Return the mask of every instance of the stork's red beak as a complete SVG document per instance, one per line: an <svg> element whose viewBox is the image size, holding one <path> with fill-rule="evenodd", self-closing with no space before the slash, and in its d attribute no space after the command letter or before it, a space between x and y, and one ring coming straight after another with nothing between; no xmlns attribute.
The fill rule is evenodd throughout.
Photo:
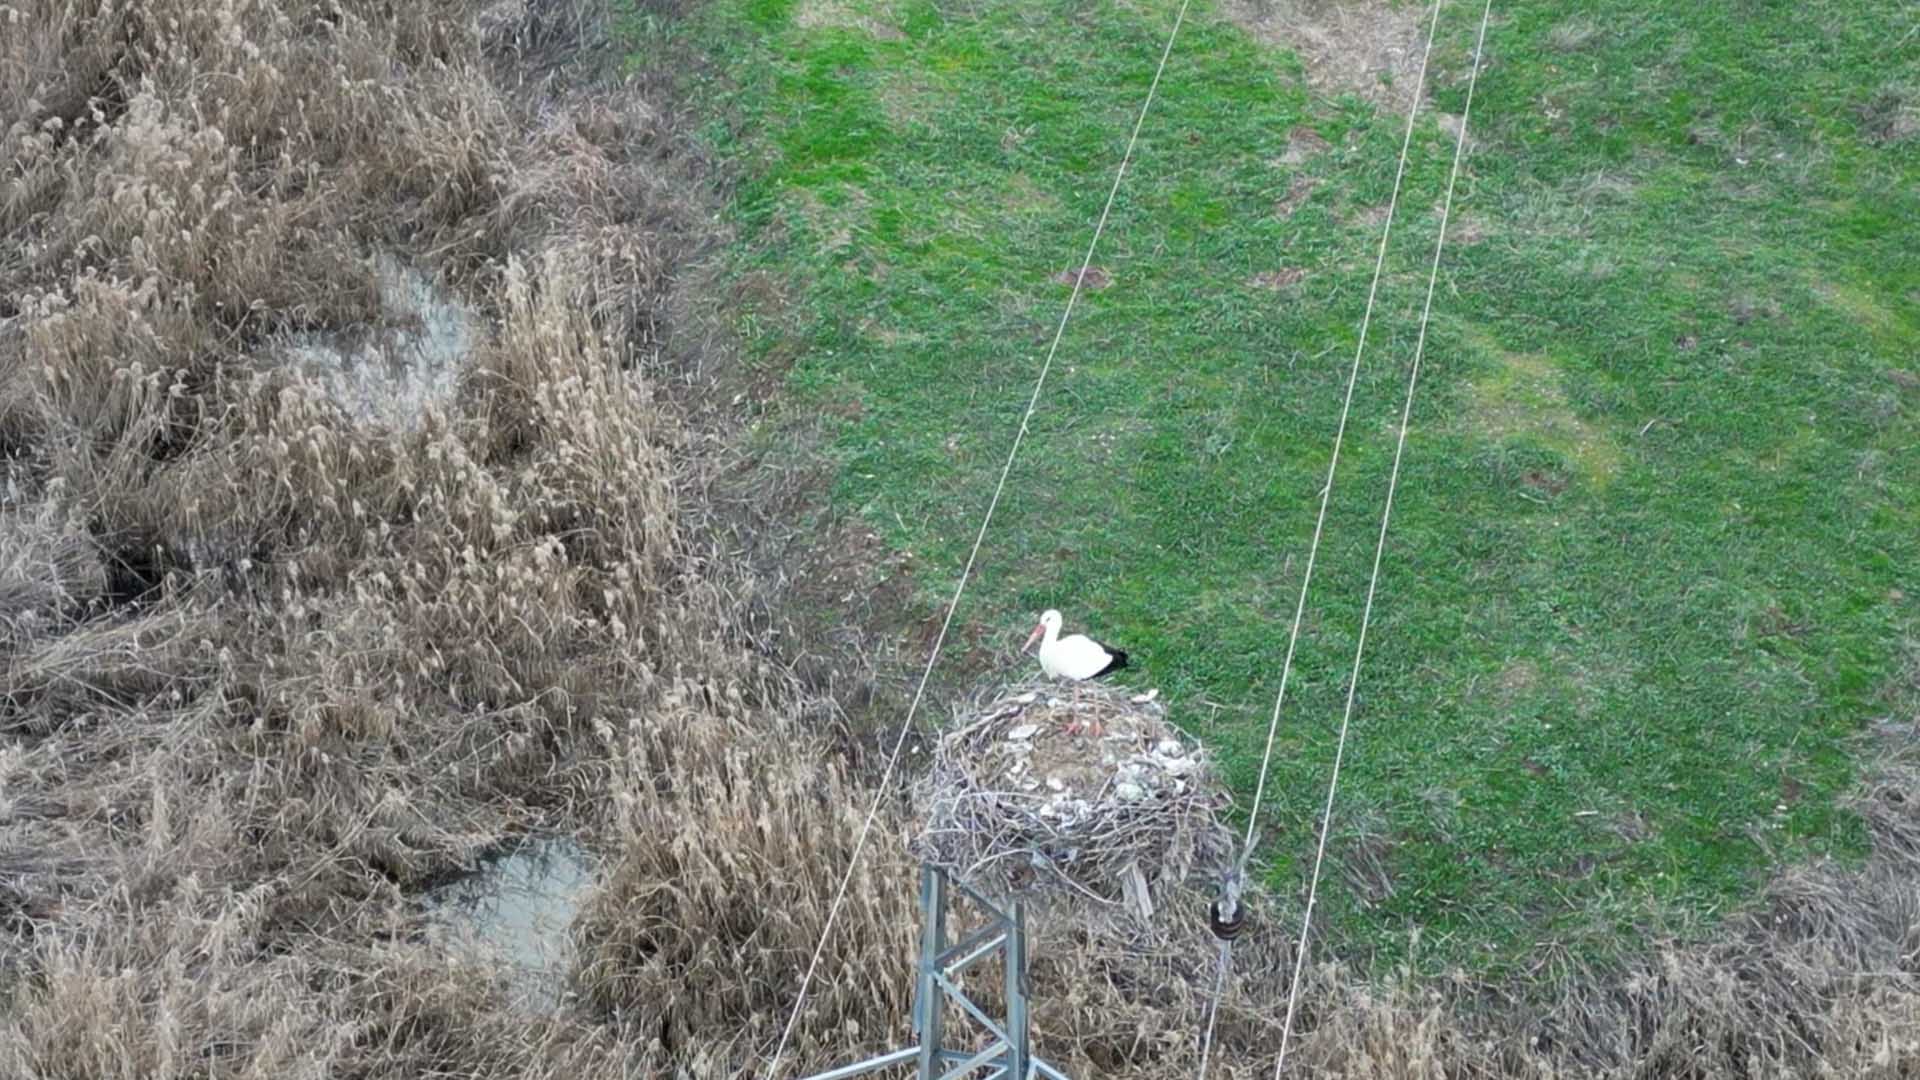
<svg viewBox="0 0 1920 1080"><path fill-rule="evenodd" d="M1045 629L1044 623L1036 626L1025 643L1020 651L1024 654L1034 646L1035 642L1041 638Z"/></svg>

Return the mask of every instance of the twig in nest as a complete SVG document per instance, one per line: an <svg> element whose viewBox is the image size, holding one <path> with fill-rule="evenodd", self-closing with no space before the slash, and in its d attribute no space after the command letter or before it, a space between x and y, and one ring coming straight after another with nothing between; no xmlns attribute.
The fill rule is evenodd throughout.
<svg viewBox="0 0 1920 1080"><path fill-rule="evenodd" d="M957 711L959 724L935 743L931 771L915 790L925 820L914 849L921 858L951 871L977 889L1007 895L1049 892L1111 908L1122 904L1124 876L1136 872L1153 881L1176 884L1198 873L1212 877L1229 866L1233 840L1215 816L1227 800L1214 789L1206 755L1167 721L1162 704L1132 701L1127 692L1102 686L1079 687L1069 699L1052 683L1033 681L980 695ZM1108 733L1102 738L1070 736L1066 729L1093 718Z"/></svg>

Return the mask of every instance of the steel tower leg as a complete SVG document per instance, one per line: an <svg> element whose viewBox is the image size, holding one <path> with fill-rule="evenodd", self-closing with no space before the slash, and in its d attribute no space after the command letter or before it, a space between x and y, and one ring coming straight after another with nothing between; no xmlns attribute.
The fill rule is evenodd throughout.
<svg viewBox="0 0 1920 1080"><path fill-rule="evenodd" d="M919 901L924 919L911 1024L917 1045L815 1075L806 1080L840 1080L913 1062L920 1080L1029 1080L1040 1075L1053 1080L1069 1080L1061 1072L1032 1054L1030 1043L1030 987L1027 968L1025 904L1015 899L1008 908L986 898L934 867L922 866ZM962 984L969 968L997 955L1004 970L1005 1016L994 1017L968 995ZM953 940L949 932L953 902L961 898L986 917L983 924ZM956 1006L967 1021L960 1032L947 1031L947 1006Z"/></svg>

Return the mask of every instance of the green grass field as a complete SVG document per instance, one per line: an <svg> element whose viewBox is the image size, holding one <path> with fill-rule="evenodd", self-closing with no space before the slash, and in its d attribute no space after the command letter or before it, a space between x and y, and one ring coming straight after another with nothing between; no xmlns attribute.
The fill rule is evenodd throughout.
<svg viewBox="0 0 1920 1080"><path fill-rule="evenodd" d="M1648 933L1688 933L1749 894L1778 860L1860 852L1859 824L1839 808L1920 607L1920 135L1920 40L1911 3L1628 5L1497 0L1339 799L1327 905L1335 938L1379 962L1405 961L1419 927L1418 963L1529 971L1558 955L1605 957ZM1312 94L1299 58L1247 34L1212 0L1195 0L1095 261L1112 284L1082 295L960 617L1015 642L1046 605L1134 653L1137 683L1164 688L1179 718L1218 750L1243 804L1250 797L1405 119L1357 97ZM682 28L706 56L707 139L734 171L732 274L766 280L783 299L738 312L760 370L783 385L764 422L829 415L839 503L917 557L916 596L930 610L949 595L1069 291L1053 277L1079 263L1177 7L1175 1L715 0ZM1263 871L1283 896L1304 891L1453 141L1431 112L1461 112L1478 4L1447 4L1350 423L1265 807Z"/></svg>

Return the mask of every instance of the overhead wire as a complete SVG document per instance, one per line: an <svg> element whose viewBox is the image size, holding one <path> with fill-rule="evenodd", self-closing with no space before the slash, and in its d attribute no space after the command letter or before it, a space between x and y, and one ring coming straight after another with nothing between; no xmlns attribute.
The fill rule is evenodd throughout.
<svg viewBox="0 0 1920 1080"><path fill-rule="evenodd" d="M1301 582L1251 808L1242 849L1243 860L1252 852L1279 722L1294 663L1305 608L1313 578L1362 359L1366 347L1392 229L1397 212L1414 128L1425 86L1425 80L1443 0L1436 0L1399 152L1391 194L1377 252L1375 266L1360 326L1357 345L1346 383L1342 406ZM1219 1006L1230 961L1230 944L1222 941L1201 1049L1197 1076L1205 1080Z"/></svg>
<svg viewBox="0 0 1920 1080"><path fill-rule="evenodd" d="M1473 99L1482 62L1492 0L1485 0L1474 51L1472 68L1442 209L1416 345L1410 368L1388 488L1384 500L1378 537L1347 691L1313 868L1306 909L1303 915L1288 1003L1273 1077L1278 1080L1284 1068L1300 992L1315 900L1333 817L1333 806L1347 742L1396 491L1400 477L1411 413L1427 339L1434 294L1461 163L1465 149Z"/></svg>
<svg viewBox="0 0 1920 1080"><path fill-rule="evenodd" d="M1002 497L1067 326L1082 289L1173 48L1192 0L1182 0L1132 131L1058 325L952 597L864 819L850 862L838 885L817 944L806 969L792 1009L764 1076L773 1079L805 1005L807 991L818 969L851 880L865 850L874 823L939 656L980 553L986 532Z"/></svg>

